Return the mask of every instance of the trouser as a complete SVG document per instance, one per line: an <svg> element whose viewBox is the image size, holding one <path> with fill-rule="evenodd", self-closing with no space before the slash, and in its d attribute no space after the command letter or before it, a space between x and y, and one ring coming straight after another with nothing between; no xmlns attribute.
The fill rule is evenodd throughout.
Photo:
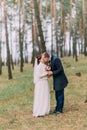
<svg viewBox="0 0 87 130"><path fill-rule="evenodd" d="M64 101L64 89L63 89L59 91L55 91L56 104L55 112L56 111L62 112L63 111Z"/></svg>

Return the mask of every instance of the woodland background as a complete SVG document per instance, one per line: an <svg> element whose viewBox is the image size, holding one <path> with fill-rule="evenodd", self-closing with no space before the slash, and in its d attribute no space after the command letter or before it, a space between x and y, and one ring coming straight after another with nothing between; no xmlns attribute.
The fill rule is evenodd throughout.
<svg viewBox="0 0 87 130"><path fill-rule="evenodd" d="M87 69L87 0L0 0L0 130L87 130ZM35 56L45 51L48 51L50 55L54 54L58 56L61 60L64 67L65 72L69 82L68 86L65 90L65 96L64 113L57 116L54 114L50 114L47 116L40 118L35 118L32 116L33 102L34 93L33 74L33 68ZM55 107L55 95L53 89L52 78L49 78L50 93L51 105L51 112L53 112Z"/></svg>
<svg viewBox="0 0 87 130"><path fill-rule="evenodd" d="M87 56L87 1L85 0L0 0L0 75L2 72L2 65L7 65L8 73L8 78L12 80L12 69L13 71L15 65L18 64L20 65L20 72L23 72L24 63L28 63L30 62L34 64L34 57L38 54L42 52L47 51L51 54L55 54L60 57L69 56L73 56L75 59L75 61L78 61L78 56L81 54Z"/></svg>

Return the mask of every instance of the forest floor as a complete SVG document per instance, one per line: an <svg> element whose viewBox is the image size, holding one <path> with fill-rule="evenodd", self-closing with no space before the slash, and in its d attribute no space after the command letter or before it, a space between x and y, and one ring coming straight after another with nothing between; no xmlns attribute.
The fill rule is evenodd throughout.
<svg viewBox="0 0 87 130"><path fill-rule="evenodd" d="M34 93L33 74L33 68L31 64L26 64L24 67L24 72L22 73L19 72L19 65L16 65L14 70L13 71L13 78L12 80L8 80L7 75L7 67L3 66L3 73L1 77L0 75L0 130L87 130L87 103L84 102L87 98L87 58L82 55L78 57L78 62L74 62L76 61L71 57L66 57L61 59L64 67L64 69L69 81L68 87L65 90L65 100L64 111L61 115L49 114L48 116L35 118L32 115L33 101ZM55 96L54 92L52 88L52 78L50 78L49 81L50 88L51 102L51 111L54 111L55 105ZM81 73L81 75L77 77L76 73Z"/></svg>

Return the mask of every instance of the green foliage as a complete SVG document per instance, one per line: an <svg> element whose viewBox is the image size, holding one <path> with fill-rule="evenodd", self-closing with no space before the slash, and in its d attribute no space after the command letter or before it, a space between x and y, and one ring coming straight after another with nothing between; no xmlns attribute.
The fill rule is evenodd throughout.
<svg viewBox="0 0 87 130"><path fill-rule="evenodd" d="M65 17L67 13L70 13L70 0L64 0L62 1L63 5L63 13Z"/></svg>
<svg viewBox="0 0 87 130"><path fill-rule="evenodd" d="M77 6L76 4L77 8L77 12L79 17L82 17L82 0L78 0L80 1L77 1Z"/></svg>

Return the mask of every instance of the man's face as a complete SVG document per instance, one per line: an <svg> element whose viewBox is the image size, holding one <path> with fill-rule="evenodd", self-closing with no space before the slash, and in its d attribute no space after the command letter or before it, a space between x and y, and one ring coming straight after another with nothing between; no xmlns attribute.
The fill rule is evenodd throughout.
<svg viewBox="0 0 87 130"><path fill-rule="evenodd" d="M45 57L44 60L45 63L50 61L50 57L48 58L49 57Z"/></svg>

